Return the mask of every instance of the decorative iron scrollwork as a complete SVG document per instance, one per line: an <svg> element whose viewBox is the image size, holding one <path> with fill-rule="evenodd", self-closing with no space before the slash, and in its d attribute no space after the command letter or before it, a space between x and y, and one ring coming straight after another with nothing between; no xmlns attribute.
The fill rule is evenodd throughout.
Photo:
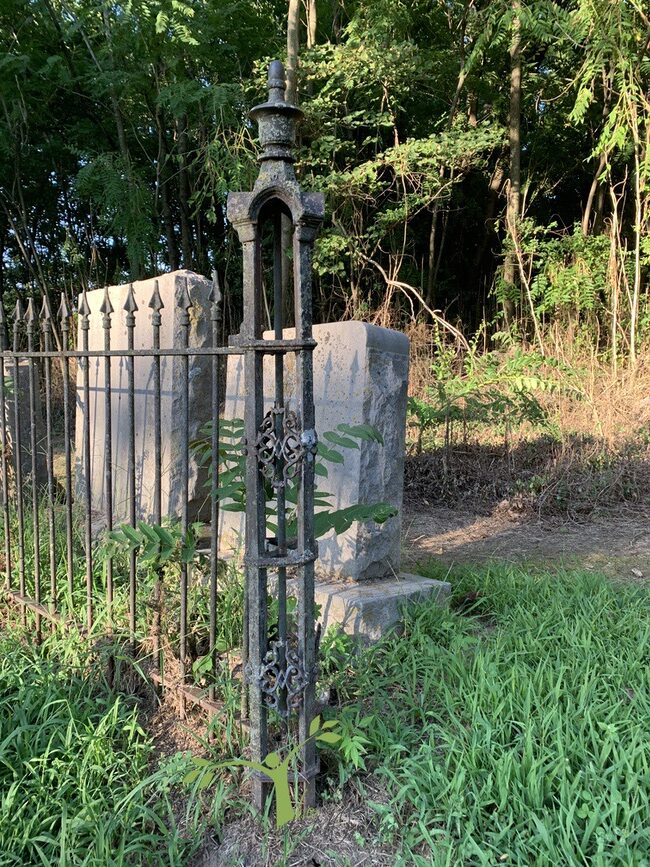
<svg viewBox="0 0 650 867"><path fill-rule="evenodd" d="M281 641L272 641L271 646L257 672L247 665L247 673L249 678L260 690L268 707L285 716L300 706L303 692L310 681L298 652ZM286 699L286 703L281 701L283 695Z"/></svg>
<svg viewBox="0 0 650 867"><path fill-rule="evenodd" d="M308 460L313 459L317 446L317 438L314 430L301 431L300 423L296 412L275 406L266 413L256 438L255 451L262 474L273 483L274 488L284 487L289 479L294 478L299 472L302 459L306 454Z"/></svg>

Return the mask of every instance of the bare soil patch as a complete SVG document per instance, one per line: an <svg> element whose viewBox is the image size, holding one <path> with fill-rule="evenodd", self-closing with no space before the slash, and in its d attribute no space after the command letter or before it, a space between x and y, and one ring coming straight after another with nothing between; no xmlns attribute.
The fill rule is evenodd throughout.
<svg viewBox="0 0 650 867"><path fill-rule="evenodd" d="M549 568L584 568L599 571L613 578L631 580L650 580L650 507L642 506L613 508L599 512L580 522L540 517L527 512L520 513L508 501L483 511L431 506L415 510L412 504L404 514L404 560L409 569L431 558L448 567L458 564L484 564L495 561Z"/></svg>
<svg viewBox="0 0 650 867"><path fill-rule="evenodd" d="M389 846L378 842L378 817L367 802L385 800L383 790L370 779L364 783L365 794L351 785L340 803L326 803L303 818L294 820L285 829L269 831L256 817L251 815L226 824L220 841L207 836L202 850L193 862L191 867L391 867L395 862L395 851Z"/></svg>

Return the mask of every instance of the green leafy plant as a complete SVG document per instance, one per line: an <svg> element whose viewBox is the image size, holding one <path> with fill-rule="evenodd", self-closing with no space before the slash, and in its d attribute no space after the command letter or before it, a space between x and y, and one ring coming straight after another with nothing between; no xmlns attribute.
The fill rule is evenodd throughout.
<svg viewBox="0 0 650 867"><path fill-rule="evenodd" d="M421 452L427 439L442 429L445 445L449 445L453 438L455 428L461 427L465 441L469 430L480 426L500 431L507 437L509 432L526 424L552 432L552 427L545 408L537 395L564 391L579 399L581 390L571 385L569 372L556 360L547 358L536 352L517 349L508 353L497 351L480 354L474 345L460 362L451 348L442 345L432 369L434 384L428 387L424 397L411 396L408 405L411 426L416 429L416 451Z"/></svg>
<svg viewBox="0 0 650 867"><path fill-rule="evenodd" d="M212 494L220 499L220 508L227 511L242 512L246 509L245 457L241 443L244 431L243 421L236 419L221 419L219 423L219 457L220 463L219 486ZM356 504L340 509L334 509L332 502L334 495L316 486L314 501L317 511L314 524L316 538L320 538L332 530L337 534L343 533L356 521L373 521L380 524L397 515L397 509L389 503ZM322 480L329 476L328 465L345 463L344 450L359 449L361 442L371 442L383 447L383 439L379 431L371 425L363 424L353 425L342 423L337 426L336 430L324 432L318 444L315 471L316 476ZM194 453L202 464L210 467L212 459L211 437L212 433L212 422L208 422L203 428L200 437L191 444ZM287 531L290 537L295 532L297 520L297 503L298 491L297 480L288 479L285 489L285 498L287 505ZM265 490L268 504L274 499L272 484L267 483ZM266 511L270 519L275 512L270 506ZM277 528L270 520L268 526L273 532Z"/></svg>
<svg viewBox="0 0 650 867"><path fill-rule="evenodd" d="M195 766L183 779L187 785L196 784L198 789L206 788L212 784L219 770L234 767L242 767L257 771L265 775L273 784L277 829L281 828L294 819L297 813L292 801L289 780L290 769L298 754L309 740L315 740L319 746L333 746L341 741L341 734L335 730L340 727L337 720L322 722L318 715L311 721L308 741L296 745L282 759L277 751L269 753L261 763L243 759L231 759L219 762L196 757L192 759Z"/></svg>
<svg viewBox="0 0 650 867"><path fill-rule="evenodd" d="M102 554L105 559L113 558L121 553L135 551L140 564L153 571L171 562L178 563L190 563L195 556L198 533L202 525L198 523L192 524L184 535L178 523L170 523L165 526L139 521L135 528L128 524L122 524L117 529L107 532L103 543Z"/></svg>

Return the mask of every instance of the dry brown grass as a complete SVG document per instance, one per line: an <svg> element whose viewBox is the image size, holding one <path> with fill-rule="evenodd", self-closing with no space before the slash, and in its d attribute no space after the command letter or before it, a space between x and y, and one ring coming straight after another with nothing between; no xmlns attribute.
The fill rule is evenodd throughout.
<svg viewBox="0 0 650 867"><path fill-rule="evenodd" d="M526 425L505 435L485 426L456 424L446 445L441 435L432 437L423 453L417 455L412 428L405 484L407 504L487 507L506 500L521 510L533 509L539 513L580 517L620 504L650 504L650 356L647 352L635 369L619 364L617 371L567 334L563 340L556 334L548 346L550 357L561 364L555 375L560 383L568 370L574 391L561 389L536 395L548 415L548 431ZM431 367L436 351L435 334L431 328L418 323L408 330L411 341L410 395L426 398L427 389L434 384ZM459 370L463 353L457 348Z"/></svg>

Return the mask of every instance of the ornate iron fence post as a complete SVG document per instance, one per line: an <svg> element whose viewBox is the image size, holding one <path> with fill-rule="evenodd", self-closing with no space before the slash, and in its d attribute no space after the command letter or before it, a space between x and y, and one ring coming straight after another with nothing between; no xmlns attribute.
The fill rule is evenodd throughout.
<svg viewBox="0 0 650 867"><path fill-rule="evenodd" d="M269 67L269 101L252 109L251 117L258 122L261 147L259 175L252 191L228 194L228 219L234 224L243 247L244 322L237 342L245 357L246 523L245 552L248 654L247 667L252 759L260 763L269 751L268 714L270 708L286 719L294 709L299 714L298 731L302 749L300 774L304 784L304 805L314 805L317 764L315 742L309 740L309 726L314 714L316 667L314 600L314 562L317 552L314 536L314 464L317 442L314 426L311 256L316 235L323 218L324 204L322 194L303 193L295 177L293 150L296 124L303 115L297 107L285 101L285 74L282 64L275 60ZM285 338L282 312L288 307L282 296L280 228L280 214L290 215L292 226L294 339ZM270 225L274 233L273 256L273 339L264 339L262 228ZM286 568L293 568L298 577L298 623L292 634L287 615L286 594ZM267 598L269 570L277 574L278 626L272 642L268 632ZM286 491L288 483L296 486L296 547L287 540ZM295 353L295 395L291 410L284 399L285 355ZM273 402L265 414L264 355L275 355ZM265 479L272 490L278 526L273 539L267 537L267 490ZM260 775L254 778L254 802L261 810L268 794L270 781Z"/></svg>

